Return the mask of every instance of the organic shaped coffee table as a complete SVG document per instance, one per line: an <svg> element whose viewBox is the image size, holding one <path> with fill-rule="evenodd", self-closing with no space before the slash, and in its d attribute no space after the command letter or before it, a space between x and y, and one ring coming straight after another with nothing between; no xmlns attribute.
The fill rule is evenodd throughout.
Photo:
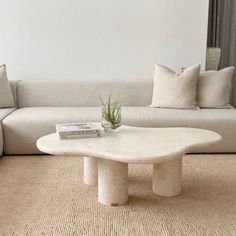
<svg viewBox="0 0 236 236"><path fill-rule="evenodd" d="M136 127L122 126L119 133L106 134L99 138L92 138L65 140L59 140L56 133L40 138L37 142L37 148L43 152L55 155L70 156L77 156L84 157L84 182L89 185L98 185L98 201L105 205L115 206L125 204L128 199L128 163L132 163L153 164L153 192L158 195L170 197L179 195L181 191L182 163L182 158L184 154L194 151L195 148L207 146L217 143L221 140L221 136L214 132L207 130L191 128L140 128Z"/></svg>

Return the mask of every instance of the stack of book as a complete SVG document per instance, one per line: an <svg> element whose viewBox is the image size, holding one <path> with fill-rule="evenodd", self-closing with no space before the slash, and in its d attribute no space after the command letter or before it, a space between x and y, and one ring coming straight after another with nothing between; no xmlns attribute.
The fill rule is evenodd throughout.
<svg viewBox="0 0 236 236"><path fill-rule="evenodd" d="M56 124L56 129L59 139L76 139L81 138L96 137L100 137L101 135L101 127L99 124L95 123L69 123L65 124Z"/></svg>

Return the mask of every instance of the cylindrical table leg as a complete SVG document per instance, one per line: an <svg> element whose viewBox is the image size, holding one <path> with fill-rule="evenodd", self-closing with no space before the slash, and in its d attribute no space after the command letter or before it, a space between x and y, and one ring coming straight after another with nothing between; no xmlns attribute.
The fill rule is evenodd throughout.
<svg viewBox="0 0 236 236"><path fill-rule="evenodd" d="M84 157L84 182L88 185L95 185L95 187L98 183L98 160L94 158L88 157Z"/></svg>
<svg viewBox="0 0 236 236"><path fill-rule="evenodd" d="M114 161L104 160L99 159L98 162L98 201L102 204L112 206L116 206L125 204L128 200L128 164Z"/></svg>
<svg viewBox="0 0 236 236"><path fill-rule="evenodd" d="M153 191L156 194L161 196L172 197L179 195L181 192L182 169L182 157L178 157L178 158L168 161L162 163L158 163L153 165L153 181L152 185Z"/></svg>

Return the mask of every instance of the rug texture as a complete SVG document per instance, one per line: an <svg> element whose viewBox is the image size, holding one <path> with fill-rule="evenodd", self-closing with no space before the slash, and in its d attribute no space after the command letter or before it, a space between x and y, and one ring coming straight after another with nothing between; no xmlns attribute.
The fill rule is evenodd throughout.
<svg viewBox="0 0 236 236"><path fill-rule="evenodd" d="M186 155L183 161L183 192L180 196L172 198L160 197L153 194L151 187L152 165L129 165L129 201L127 205L116 207L109 207L101 205L97 202L97 188L83 185L83 163L81 158L75 157L31 156L12 156L0 158L0 235L32 236L37 235L54 235L58 236L75 235L123 235L158 235L164 235L168 236L177 235L212 235L236 236L236 155Z"/></svg>

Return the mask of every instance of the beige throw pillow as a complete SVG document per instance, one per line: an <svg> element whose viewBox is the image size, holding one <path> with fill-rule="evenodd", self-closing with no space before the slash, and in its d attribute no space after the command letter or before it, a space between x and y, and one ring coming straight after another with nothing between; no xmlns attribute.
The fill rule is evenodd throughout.
<svg viewBox="0 0 236 236"><path fill-rule="evenodd" d="M217 71L204 71L200 72L197 88L197 100L199 107L206 108L233 108L230 104L231 91L232 85L232 79L234 71L234 67L230 67Z"/></svg>
<svg viewBox="0 0 236 236"><path fill-rule="evenodd" d="M7 76L6 67L7 66L3 65L1 66L0 67L0 108L13 107L15 106L12 92L9 81L8 82Z"/></svg>
<svg viewBox="0 0 236 236"><path fill-rule="evenodd" d="M196 100L196 88L200 70L200 65L198 64L189 67L184 70L181 74L178 74L166 67L161 65L155 65L154 78L154 85L152 101L151 107L175 108L184 109L194 109L198 108Z"/></svg>

